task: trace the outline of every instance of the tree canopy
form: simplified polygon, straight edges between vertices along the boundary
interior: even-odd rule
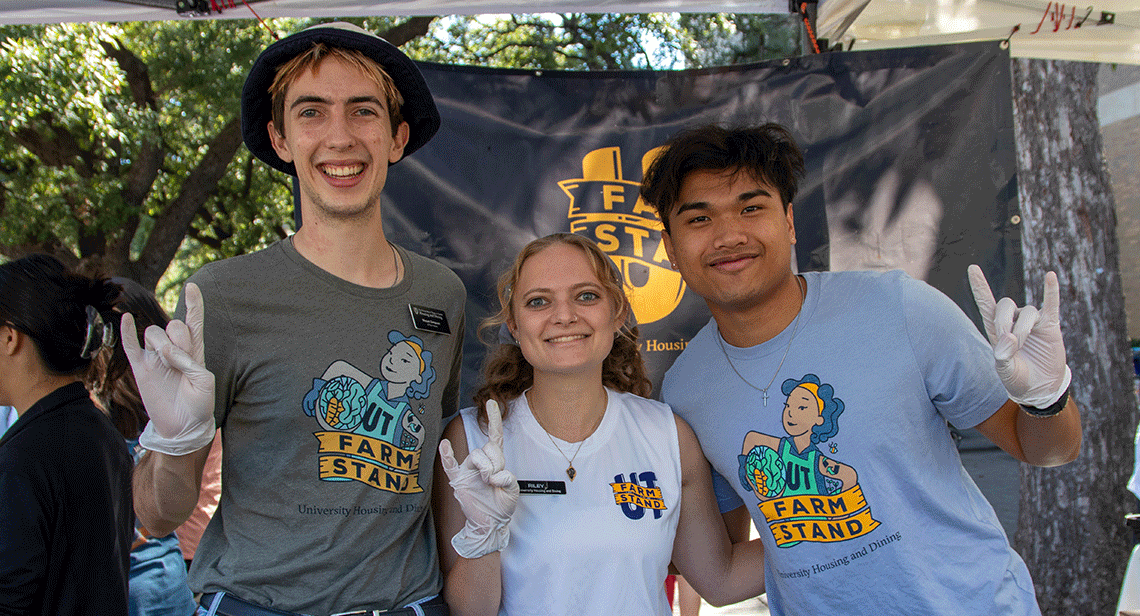
[[[239,97],[246,73],[259,52],[274,39],[268,29],[252,19],[0,27],[0,179],[0,255],[8,259],[32,252],[50,252],[72,266],[130,277],[161,293],[175,287],[202,263],[261,248],[293,231],[290,180],[254,159],[241,143]],[[387,38],[417,60],[499,67],[575,70],[692,68],[797,55],[799,28],[789,17],[765,15],[556,14],[451,17],[369,18],[351,20]],[[269,25],[281,36],[322,20],[278,19]]]

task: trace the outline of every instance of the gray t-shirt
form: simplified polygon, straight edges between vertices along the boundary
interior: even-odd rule
[[[246,601],[286,611],[316,614],[372,609],[391,609],[440,592],[441,584],[430,504],[434,458],[441,432],[441,419],[456,412],[466,292],[456,274],[430,259],[399,249],[406,271],[400,283],[389,289],[366,288],[339,279],[304,259],[286,239],[258,252],[209,264],[191,277],[204,296],[206,363],[217,378],[216,416],[223,437],[222,488],[218,509],[204,533],[193,563],[190,582],[196,592],[227,591]],[[446,321],[450,334],[417,329],[412,317],[413,309],[433,322]]]

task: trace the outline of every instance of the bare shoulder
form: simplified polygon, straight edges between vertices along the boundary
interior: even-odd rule
[[[678,442],[681,460],[681,466],[684,483],[688,482],[693,473],[708,473],[708,464],[695,433],[689,425],[680,416],[674,415],[677,427]]]
[[[468,446],[464,421],[461,414],[457,414],[448,424],[445,428],[443,434],[443,438],[447,439],[451,444],[456,459],[461,462],[465,459],[468,453]]]

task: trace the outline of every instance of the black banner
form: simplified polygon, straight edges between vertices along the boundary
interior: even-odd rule
[[[477,383],[485,346],[476,338],[476,327],[495,308],[495,281],[525,243],[552,232],[571,231],[593,238],[621,266],[641,329],[642,349],[657,384],[682,347],[709,318],[706,306],[667,265],[655,212],[636,197],[645,161],[666,138],[682,128],[708,123],[736,125],[773,121],[789,127],[805,151],[808,171],[795,204],[797,240],[795,263],[799,270],[902,269],[944,291],[977,319],[965,275],[967,264],[980,263],[994,287],[1013,297],[1022,297],[1009,57],[997,42],[817,55],[733,67],[682,71],[571,72],[490,69],[420,64],[442,114],[442,129],[427,146],[392,169],[385,193],[386,230],[390,239],[450,266],[463,279],[469,294],[464,364],[464,406]]]

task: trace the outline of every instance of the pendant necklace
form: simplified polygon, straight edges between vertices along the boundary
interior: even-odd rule
[[[584,438],[578,445],[578,447],[575,451],[573,456],[567,457],[548,432],[543,428],[551,442],[559,452],[568,462],[568,466],[565,471],[570,480],[573,481],[576,475],[576,471],[573,466],[573,459],[574,459],[584,443]]]
[[[576,471],[573,465],[573,461],[582,447],[586,438],[596,430],[605,414],[604,407],[602,414],[584,439],[578,443],[578,446],[573,455],[568,457],[561,449],[550,434],[542,424],[535,419],[553,445],[567,462],[568,466],[565,471],[571,481],[575,480]],[[607,406],[608,404],[608,393],[607,395]]]
[[[801,295],[801,304],[793,323],[792,331],[782,357],[774,373],[766,386],[762,388],[758,387],[744,377],[734,364],[732,360],[729,356],[722,336],[718,331],[717,336],[717,340],[726,360],[736,375],[746,384],[762,393],[763,406],[767,407],[767,402],[769,397],[768,392],[776,377],[779,373],[786,358],[797,330],[799,317],[802,312],[806,296],[805,291],[800,285],[799,277],[796,277],[796,286]]]

